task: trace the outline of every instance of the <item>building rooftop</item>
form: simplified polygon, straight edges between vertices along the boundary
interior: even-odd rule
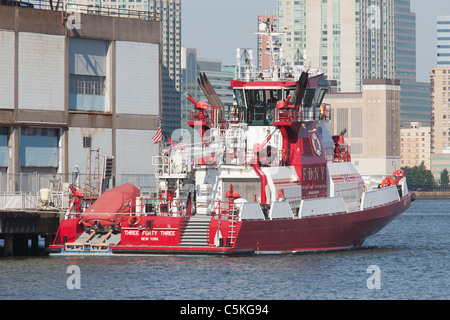
[[[112,8],[108,6],[104,6],[95,4],[83,4],[67,3],[63,4],[56,1],[42,0],[2,0],[2,4],[10,6],[27,7],[36,9],[58,11],[65,11],[69,13],[74,13],[93,14],[107,16],[130,18],[134,18],[146,20],[160,20],[160,14],[155,11],[150,11],[138,10],[123,8]]]

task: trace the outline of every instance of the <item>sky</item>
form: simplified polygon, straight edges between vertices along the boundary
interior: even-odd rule
[[[198,57],[219,60],[225,65],[235,65],[236,48],[252,48],[255,52],[256,42],[256,35],[250,33],[257,28],[256,16],[264,14],[276,14],[277,0],[182,0],[182,46],[196,48]],[[417,81],[429,82],[429,75],[431,67],[436,66],[436,17],[440,15],[450,15],[450,0],[411,0],[411,10],[416,13]]]

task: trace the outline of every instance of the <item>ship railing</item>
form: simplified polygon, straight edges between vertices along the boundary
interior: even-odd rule
[[[211,166],[227,165],[232,166],[252,166],[258,159],[261,166],[281,166],[288,161],[288,154],[283,150],[278,150],[269,147],[261,149],[257,157],[254,151],[247,151],[241,147],[232,147],[228,146],[220,140],[216,140],[218,146],[213,146],[209,143],[198,144],[198,147],[186,147],[183,154],[176,155],[176,149],[172,149],[171,155],[157,156],[153,156],[152,163],[156,168],[157,175],[182,174],[186,174],[191,170],[191,166],[202,166],[206,165]],[[176,156],[176,162],[172,162],[170,158]]]
[[[295,108],[279,109],[275,109],[274,117],[274,121],[277,122],[283,121],[284,122],[288,122],[297,121],[301,119],[301,109],[300,111],[298,107],[293,107]]]
[[[213,126],[217,126],[218,120],[218,108],[214,106],[211,106],[210,109],[206,110],[200,109],[191,110],[190,112],[189,121],[195,121],[206,122],[204,123],[211,127]]]
[[[187,199],[166,197],[153,198],[137,197],[134,205],[130,206],[130,214],[135,214],[139,215],[170,216],[181,217],[190,216],[192,211],[192,206],[191,201]]]
[[[192,203],[189,199],[188,203],[187,210],[186,214],[182,215],[179,226],[179,242],[180,242],[183,236],[184,232],[186,228],[186,221],[190,221],[189,220],[192,215]]]
[[[275,122],[281,122],[306,121],[330,121],[332,112],[330,104],[322,104],[321,106],[311,105],[307,106],[287,108],[279,109],[275,109],[274,118]]]
[[[203,165],[214,166],[224,165],[231,166],[247,166],[255,164],[257,158],[254,152],[248,152],[241,148],[228,148],[223,152],[210,152],[206,151],[201,155],[194,157],[193,164],[195,166],[199,166]],[[288,161],[288,154],[283,150],[270,150],[264,149],[259,152],[259,162],[261,166],[281,166]]]
[[[231,219],[233,215],[234,216],[238,215],[237,205],[235,203],[231,203],[226,201],[214,201],[214,205],[212,215],[212,219]]]
[[[78,200],[74,198],[68,200],[69,205],[68,208],[63,207],[59,208],[66,211],[65,215],[65,219],[79,219],[84,211],[90,207],[95,201],[95,198],[86,199],[84,198]]]
[[[225,238],[229,239],[229,245],[233,246],[236,238],[236,221],[238,221],[239,213],[239,204],[234,203],[234,201],[215,201],[213,210],[212,219],[216,219],[227,220],[229,221],[228,229]],[[209,234],[209,229],[208,232]]]
[[[161,156],[154,156],[152,159],[152,163],[156,168],[157,173],[159,176],[169,174],[185,174],[189,171],[189,167],[188,160],[184,157],[179,157],[176,163],[172,163],[170,160],[170,156],[165,155]]]
[[[347,145],[341,144],[343,145],[337,145],[333,148],[327,148],[325,149],[325,153],[326,159],[328,163],[336,163],[347,162],[351,162],[351,147]]]
[[[259,153],[258,157],[256,156],[255,152],[245,152],[239,149],[237,152],[233,152],[233,156],[228,155],[226,163],[227,165],[231,165],[235,164],[240,165],[244,165],[246,166],[255,164],[258,159],[260,165],[264,167],[271,166],[281,166],[288,161],[288,154],[283,149],[279,150],[269,149],[263,148]]]

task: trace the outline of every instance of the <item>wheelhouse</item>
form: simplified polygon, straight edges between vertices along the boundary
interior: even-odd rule
[[[303,120],[320,120],[320,108],[328,88],[328,83],[322,75],[317,79],[310,79],[302,102],[297,104],[295,100],[296,81],[258,82],[231,81],[236,101],[236,106],[232,112],[232,115],[237,118],[239,122],[244,122],[256,126],[271,125],[276,118],[276,108],[278,101],[282,100],[284,101],[288,100],[300,106]]]

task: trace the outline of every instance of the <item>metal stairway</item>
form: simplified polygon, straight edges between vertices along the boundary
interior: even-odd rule
[[[197,247],[209,247],[208,234],[209,225],[212,217],[210,216],[200,216],[192,216],[187,223],[182,236],[179,244],[180,246]]]

